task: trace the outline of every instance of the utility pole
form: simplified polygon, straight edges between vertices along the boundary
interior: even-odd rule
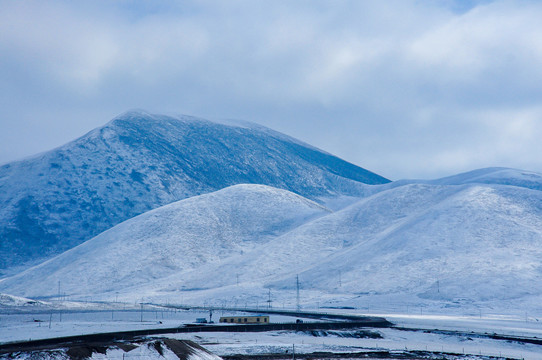
[[[140,313],[140,322],[144,321],[143,320],[143,303],[140,303],[140,310],[141,308]]]
[[[296,276],[296,286],[297,290],[296,299],[297,307],[297,311],[300,311],[300,293],[299,278],[297,274]]]
[[[271,293],[269,288],[268,291],[268,301],[267,299],[268,305],[268,309],[272,308],[271,307]]]

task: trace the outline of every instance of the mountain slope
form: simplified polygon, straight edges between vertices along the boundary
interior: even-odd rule
[[[309,200],[290,192],[261,185],[237,185],[212,193],[194,197],[170,204],[148,212],[120,224],[81,245],[18,275],[0,282],[0,288],[7,288],[16,293],[23,293],[35,296],[54,295],[58,293],[56,283],[61,282],[61,291],[71,295],[85,295],[89,293],[113,292],[121,288],[149,283],[176,273],[200,268],[209,263],[218,262],[235,254],[243,254],[313,218],[326,214],[330,211]]]
[[[501,300],[520,298],[529,294],[542,295],[541,291],[532,287],[542,275],[540,260],[542,253],[542,193],[508,186],[488,186],[470,185],[455,188],[453,192],[447,188],[419,189],[424,192],[437,190],[437,196],[447,195],[434,202],[417,202],[419,209],[404,211],[404,217],[392,223],[383,231],[378,232],[331,258],[306,271],[309,286],[316,288],[329,288],[332,284],[320,280],[321,269],[328,269],[336,263],[341,263],[343,291],[351,293],[358,291],[384,294],[405,292],[422,298],[452,301],[460,299],[470,299],[474,301]]]
[[[125,220],[144,212],[175,201],[242,183],[264,184],[288,190],[312,199],[342,195],[359,195],[367,192],[365,184],[387,183],[386,179],[291,138],[260,126],[246,124],[239,126],[220,124],[196,118],[184,116],[175,118],[138,112],[127,112],[109,123],[66,145],[33,158],[4,165],[0,171],[0,269],[58,253],[73,247]]]

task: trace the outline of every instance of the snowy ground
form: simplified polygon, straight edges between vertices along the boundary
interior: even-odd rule
[[[379,349],[394,350],[423,350],[492,356],[519,359],[542,359],[542,346],[495,340],[473,336],[455,336],[415,331],[404,331],[396,329],[373,329],[382,335],[383,339],[368,339],[346,338],[331,334],[327,336],[315,336],[309,333],[280,331],[261,333],[208,333],[168,334],[170,338],[192,340],[219,355],[271,353],[285,353],[294,349],[299,353],[307,353],[319,351],[334,352],[355,352]],[[33,311],[29,308],[24,311],[9,311],[5,308],[0,311],[0,343],[33,339],[83,334],[164,327],[174,327],[193,322],[198,318],[209,316],[209,312],[201,310],[166,310],[147,306],[143,312],[132,304],[125,311],[120,303],[115,308],[98,310],[95,303],[93,309],[83,310],[54,309],[38,308]],[[491,333],[542,338],[542,324],[531,318],[487,315],[477,316],[449,316],[435,315],[371,313],[385,317],[400,327],[430,329],[453,330],[481,333]],[[271,315],[271,322],[295,321],[295,318]],[[214,310],[212,319],[217,321],[220,316],[233,314]],[[358,310],[329,310],[344,313],[359,313]]]
[[[4,311],[0,313],[0,343],[41,339],[66,336],[119,331],[161,328],[172,328],[187,324],[194,324],[197,318],[205,318],[209,321],[209,310],[168,310],[147,305],[142,309],[133,309],[123,310],[121,305],[116,309],[101,310],[91,309],[85,310],[63,309],[36,309],[35,311],[15,312]],[[273,315],[270,319],[274,322],[295,322],[295,317]],[[213,311],[213,319],[217,324],[220,316],[225,315],[234,315],[239,313],[231,312]]]
[[[215,333],[182,335],[182,339],[190,339],[197,342],[217,355],[269,353],[284,353],[288,350],[290,354],[294,348],[297,353],[324,352],[356,352],[372,350],[425,350],[437,352],[448,352],[460,354],[470,354],[521,359],[540,359],[542,355],[542,349],[535,345],[523,345],[480,339],[469,340],[453,337],[432,334],[405,332],[392,329],[378,330],[383,335],[384,339],[365,339],[345,338],[333,336],[321,337],[315,337],[309,334],[284,332],[270,332],[262,334],[254,333]]]
[[[287,350],[291,352],[294,346],[297,352],[314,352],[318,351],[339,352],[354,352],[368,350],[423,350],[461,354],[470,354],[523,359],[542,359],[542,345],[522,344],[484,338],[447,335],[391,329],[374,329],[382,335],[383,339],[368,339],[346,338],[335,336],[315,337],[308,333],[270,332],[263,334],[252,333],[246,334],[216,333],[183,335],[183,337],[196,341],[218,355],[249,354],[264,352],[280,353]],[[385,314],[380,314],[401,327],[436,329],[495,333],[521,336],[542,337],[542,327],[539,323],[522,321],[508,317],[479,318]]]

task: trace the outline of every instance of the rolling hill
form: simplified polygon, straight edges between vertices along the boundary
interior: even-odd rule
[[[71,296],[115,292],[123,288],[152,283],[171,275],[202,268],[237,254],[244,254],[311,219],[328,214],[329,210],[305,198],[287,191],[260,185],[237,185],[215,192],[186,199],[152,210],[120,224],[90,240],[52,259],[1,282],[0,287],[9,288],[11,292],[31,294],[35,296],[53,296],[58,294],[56,283],[61,282],[61,292]]]
[[[0,282],[0,291],[28,297],[54,296],[57,282],[62,281],[63,291],[72,296],[91,295],[112,298],[118,294],[125,300],[181,298],[198,303],[208,301],[265,302],[268,290],[273,292],[275,300],[293,304],[295,300],[295,280],[298,275],[303,285],[305,303],[330,302],[360,306],[373,297],[387,302],[393,299],[442,306],[455,306],[459,304],[488,304],[497,309],[519,304],[533,307],[542,297],[542,290],[534,286],[542,277],[542,192],[535,190],[538,174],[510,169],[486,169],[484,180],[470,174],[459,176],[453,181],[439,179],[431,183],[408,183],[391,187],[383,186],[381,191],[334,212],[290,192],[265,186],[249,185],[234,186],[214,193],[191,198],[159,208],[122,223],[79,246],[43,264]],[[523,186],[526,173],[532,181],[528,188]],[[126,259],[116,266],[115,259]]]

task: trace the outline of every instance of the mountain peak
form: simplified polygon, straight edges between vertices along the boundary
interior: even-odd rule
[[[368,185],[386,183],[387,179],[280,133],[259,126],[239,127],[217,123],[194,117],[157,115],[141,110],[130,110],[105,125],[72,142],[37,157],[0,167],[0,237],[5,239],[0,250],[0,269],[44,255],[52,255],[72,247],[127,219],[160,206],[193,196],[211,192],[236,184],[263,184],[290,191],[313,200],[343,195],[358,196],[365,194]]]

